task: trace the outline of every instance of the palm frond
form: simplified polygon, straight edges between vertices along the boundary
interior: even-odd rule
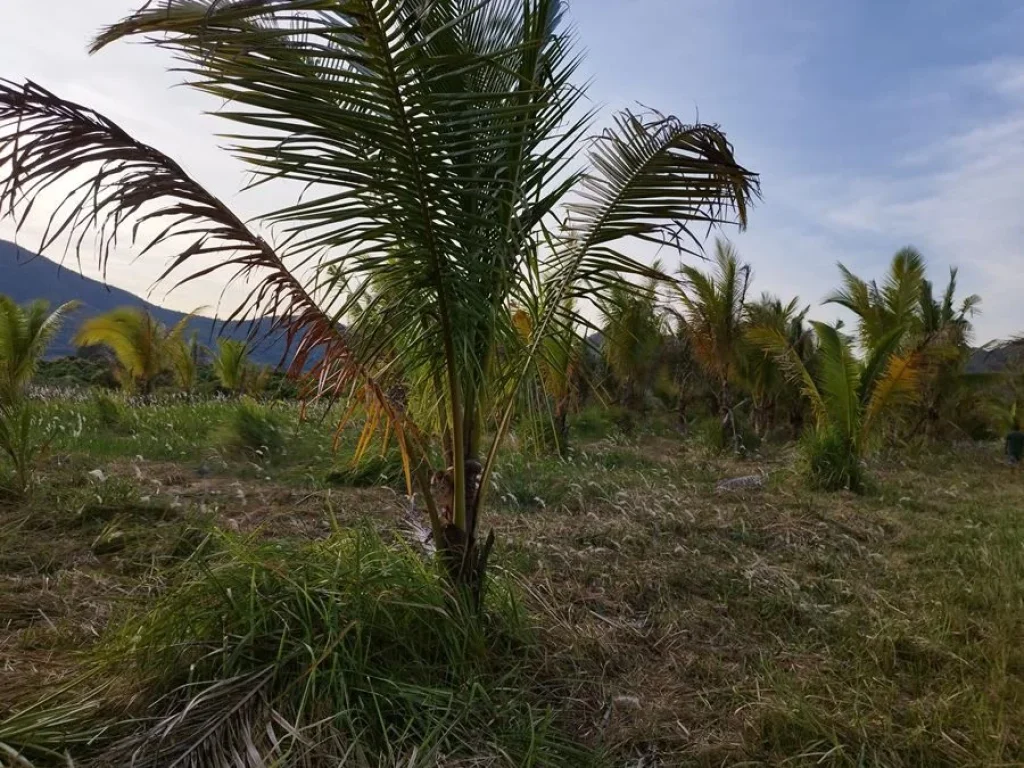
[[[814,320],[812,324],[818,341],[818,381],[824,404],[828,412],[830,426],[839,430],[844,435],[852,437],[858,432],[860,410],[859,397],[861,374],[860,365],[854,354],[850,344],[835,327]]]
[[[884,374],[877,378],[863,409],[858,439],[863,449],[873,434],[875,426],[882,415],[895,407],[917,403],[920,392],[920,355],[914,351],[903,354],[893,354],[888,357]]]
[[[786,376],[798,386],[801,392],[810,404],[819,428],[824,428],[828,423],[830,411],[821,390],[798,351],[783,332],[779,329],[768,326],[754,326],[745,331],[748,340],[775,357]]]
[[[231,392],[240,392],[244,388],[246,380],[249,374],[249,352],[248,345],[242,341],[230,339],[219,339],[217,346],[217,353],[213,361],[214,372],[223,388]]]
[[[893,325],[903,325],[910,322],[915,310],[919,306],[920,293],[926,270],[924,258],[920,252],[911,247],[905,247],[895,254],[882,286],[881,292],[883,303]]]
[[[134,244],[147,223],[159,232],[136,243],[141,254],[159,248],[178,253],[160,279],[166,279],[185,265],[212,259],[215,265],[201,267],[179,280],[178,285],[220,270],[233,271],[237,282],[255,278],[254,286],[226,321],[272,318],[271,332],[282,330],[294,352],[293,371],[308,372],[317,389],[333,397],[358,388],[364,392],[372,408],[386,411],[396,421],[403,420],[381,384],[353,360],[347,341],[332,317],[325,313],[271,245],[163,153],[132,138],[114,122],[90,109],[65,100],[33,83],[17,84],[0,80],[0,129],[0,165],[12,169],[0,189],[0,205],[17,214],[19,224],[50,198],[44,193],[69,179],[86,178],[70,190],[62,190],[61,201],[53,211],[39,250],[45,250],[65,236],[77,255],[88,233],[99,232],[98,262],[104,268],[117,235],[127,233]],[[398,433],[407,437],[416,431],[405,423]]]
[[[875,388],[880,379],[887,373],[890,359],[898,350],[907,334],[907,329],[903,327],[896,327],[878,341],[870,351],[864,365],[860,380],[860,393],[859,398],[862,406],[866,406],[873,394]]]

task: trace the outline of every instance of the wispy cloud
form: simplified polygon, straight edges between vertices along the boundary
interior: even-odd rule
[[[938,135],[890,173],[855,179],[834,197],[826,218],[840,232],[886,236],[918,244],[935,267],[959,264],[965,289],[982,294],[984,314],[977,322],[980,337],[1002,337],[1019,330],[1023,320],[1020,279],[1024,258],[1024,60],[1001,60],[968,67],[958,73],[958,80],[988,100],[984,114],[963,130]]]

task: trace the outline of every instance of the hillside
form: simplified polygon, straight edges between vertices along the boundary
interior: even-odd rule
[[[9,296],[20,304],[42,298],[54,306],[72,300],[79,300],[83,305],[51,347],[48,354],[50,358],[74,355],[76,350],[70,339],[83,319],[123,306],[142,306],[166,325],[176,324],[185,314],[153,304],[134,294],[81,275],[73,270],[4,240],[0,240],[0,293]],[[190,330],[198,333],[201,343],[212,344],[217,337],[242,338],[247,336],[248,326],[236,323],[224,327],[213,318],[197,317],[190,323]],[[261,364],[278,365],[284,352],[283,340],[271,339],[257,345],[253,353],[254,359]]]
[[[1002,371],[1010,367],[1018,368],[1024,360],[1024,340],[1012,340],[1004,343],[991,345],[973,350],[967,366],[968,373],[985,373]]]

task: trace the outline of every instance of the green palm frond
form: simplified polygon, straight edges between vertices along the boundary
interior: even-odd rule
[[[870,393],[865,400],[858,439],[860,445],[865,446],[873,434],[878,421],[883,414],[893,409],[918,402],[920,395],[920,355],[914,351],[902,354],[891,354],[887,359],[884,371],[865,392]]]
[[[906,328],[897,327],[881,338],[875,346],[869,353],[864,365],[860,381],[860,400],[862,405],[867,405],[878,382],[887,372],[890,359],[900,348],[904,339],[908,333]]]
[[[736,222],[745,227],[749,205],[758,193],[757,177],[736,163],[726,137],[714,126],[685,124],[676,118],[655,114],[646,118],[626,111],[616,118],[614,127],[599,136],[588,155],[592,171],[582,178],[574,201],[568,205],[568,232],[572,246],[566,253],[567,273],[582,284],[600,283],[603,270],[612,268],[612,274],[628,271],[650,276],[650,269],[623,254],[616,246],[629,239],[638,239],[684,252],[701,253],[695,227]]]
[[[801,354],[796,347],[781,329],[769,326],[762,325],[749,328],[745,333],[749,341],[773,356],[777,361],[785,375],[797,386],[810,405],[820,430],[828,425],[830,411],[824,396]]]
[[[812,323],[818,340],[818,371],[819,385],[832,428],[840,429],[842,434],[852,437],[856,434],[859,426],[859,394],[861,382],[861,367],[850,345],[835,327],[816,321]]]
[[[739,362],[740,374],[744,386],[749,390],[756,409],[763,410],[773,403],[778,403],[788,395],[798,394],[789,389],[792,379],[780,366],[776,356],[753,341],[750,335],[750,330],[769,328],[776,330],[787,342],[799,359],[806,362],[813,347],[813,334],[805,328],[804,322],[810,307],[800,310],[798,297],[792,298],[785,306],[779,298],[764,292],[758,300],[745,303],[743,307],[743,343]]]
[[[883,304],[892,326],[909,325],[919,304],[921,287],[925,276],[925,262],[921,253],[912,247],[905,247],[895,254],[881,289]]]
[[[170,366],[177,386],[186,392],[190,392],[194,389],[198,379],[200,359],[203,350],[194,333],[191,338],[187,341],[179,336],[176,340],[172,341],[169,346]]]
[[[858,316],[858,331],[863,345],[869,347],[885,333],[885,319],[880,308],[880,296],[877,286],[868,283],[854,274],[844,264],[839,264],[843,287],[828,295],[824,300],[824,304],[838,304]]]
[[[221,386],[230,392],[238,393],[242,392],[251,373],[251,369],[248,346],[245,342],[231,339],[219,339],[217,345],[217,352],[213,361],[213,369]]]

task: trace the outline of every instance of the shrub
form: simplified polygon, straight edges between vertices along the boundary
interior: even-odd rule
[[[231,411],[227,419],[218,432],[218,441],[225,450],[251,458],[260,458],[270,460],[280,457],[284,451],[284,435],[280,419],[267,408],[251,400],[245,400]]]
[[[583,409],[577,414],[571,418],[571,430],[576,437],[587,439],[600,439],[624,431],[628,431],[632,426],[632,415],[624,408],[616,406],[608,407],[590,406]]]
[[[0,458],[6,461],[0,464],[0,491],[19,497],[27,493],[33,481],[33,469],[50,442],[40,434],[39,424],[32,407],[26,403],[10,406],[0,405]],[[3,463],[9,464],[9,468],[4,468]]]
[[[186,564],[177,583],[152,609],[120,626],[102,649],[102,660],[142,694],[138,703],[146,718],[132,723],[132,734],[105,750],[100,763],[139,766],[340,765],[356,754],[360,765],[436,765],[443,760],[492,758],[515,765],[578,765],[583,754],[553,730],[551,716],[529,701],[530,634],[510,586],[501,580],[491,585],[483,614],[474,614],[451,595],[436,567],[407,548],[386,545],[377,535],[363,530],[338,533],[322,542],[257,543],[224,534]]]
[[[811,431],[801,442],[802,469],[812,488],[825,491],[849,490],[859,493],[864,490],[864,473],[856,448],[848,437],[837,431],[830,430],[822,433]]]
[[[112,431],[117,432],[125,429],[127,425],[127,414],[123,402],[106,393],[99,393],[92,399],[92,407],[98,422],[102,427]]]

